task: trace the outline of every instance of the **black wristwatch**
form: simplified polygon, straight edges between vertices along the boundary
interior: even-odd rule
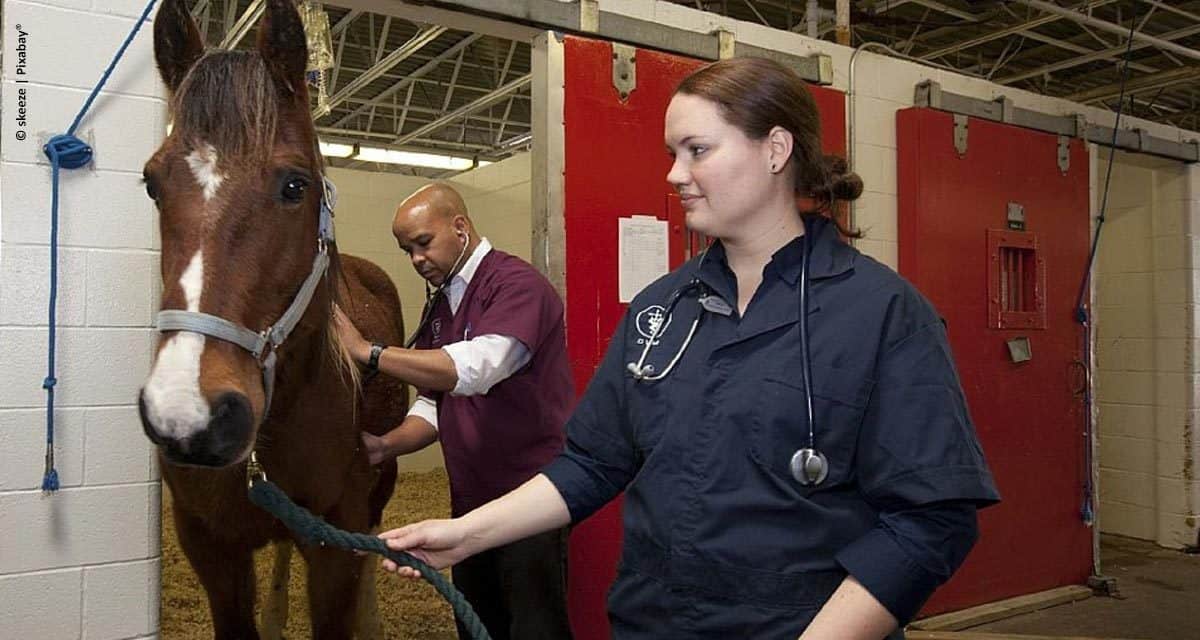
[[[369,358],[366,364],[367,369],[373,371],[378,371],[379,359],[382,353],[388,346],[380,343],[372,343],[369,355]]]

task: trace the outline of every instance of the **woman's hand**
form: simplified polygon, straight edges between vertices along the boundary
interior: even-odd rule
[[[384,540],[389,549],[408,552],[438,570],[454,565],[473,553],[467,546],[468,538],[465,525],[461,519],[440,519],[423,521],[381,533],[379,537]],[[409,567],[400,566],[388,559],[384,559],[381,566],[386,570],[408,578],[421,578],[421,573]]]

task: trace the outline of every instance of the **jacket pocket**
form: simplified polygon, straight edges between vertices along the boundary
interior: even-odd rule
[[[763,372],[760,386],[763,394],[752,422],[750,450],[753,459],[772,474],[785,480],[806,494],[841,485],[852,480],[854,476],[853,466],[860,429],[875,383],[872,379],[853,375],[845,370],[812,364],[814,423],[812,445],[810,445],[807,405],[800,360],[793,357]],[[817,487],[804,487],[793,478],[790,465],[794,452],[811,446],[826,457],[829,465],[828,477]]]

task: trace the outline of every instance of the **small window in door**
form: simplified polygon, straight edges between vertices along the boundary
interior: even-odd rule
[[[989,327],[996,329],[1045,329],[1045,263],[1039,251],[1036,233],[992,229],[988,231],[989,269],[988,295]]]

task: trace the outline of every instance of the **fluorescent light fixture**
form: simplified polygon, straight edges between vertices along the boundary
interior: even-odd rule
[[[354,145],[350,144],[325,142],[326,141],[319,141],[319,145],[320,151],[323,156],[335,158],[347,158],[354,155]]]
[[[524,133],[526,134],[521,134],[500,143],[498,148],[506,149],[527,144],[531,142],[532,137],[532,133]]]
[[[357,154],[353,159],[362,161],[416,166],[447,170],[462,171],[472,168],[475,164],[473,159],[435,154],[413,152],[366,146],[360,146]]]

